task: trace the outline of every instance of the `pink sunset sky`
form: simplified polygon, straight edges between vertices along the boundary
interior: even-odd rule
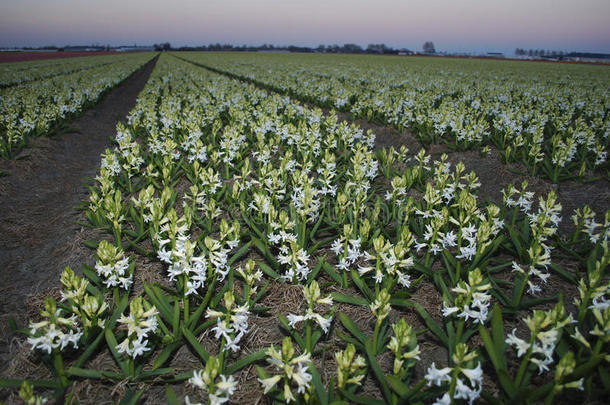
[[[384,43],[390,47],[420,50],[424,41],[433,41],[439,51],[499,51],[512,54],[516,47],[526,48],[610,53],[610,0],[380,0],[374,1],[344,0],[308,1],[286,0],[181,0],[170,2],[154,0],[0,0],[0,47],[81,44],[150,44],[168,41],[174,46],[222,43],[257,45],[263,44],[311,46],[350,43],[356,43],[365,46],[370,43]]]

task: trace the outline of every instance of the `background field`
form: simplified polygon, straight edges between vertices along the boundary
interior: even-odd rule
[[[88,113],[59,120],[79,131],[39,133],[1,163],[0,169],[10,175],[0,178],[4,267],[8,282],[2,286],[2,356],[9,366],[2,372],[0,399],[17,404],[23,379],[35,386],[35,394],[67,403],[167,403],[226,399],[233,403],[315,403],[429,403],[481,401],[495,403],[571,402],[602,403],[609,392],[610,284],[607,274],[610,188],[607,157],[610,128],[610,78],[607,67],[598,66],[408,57],[189,53],[147,55],[127,61],[131,73],[121,85],[87,107]],[[10,88],[54,81],[60,92],[65,70],[21,80],[17,69]],[[210,380],[193,378],[193,370],[205,370]]]

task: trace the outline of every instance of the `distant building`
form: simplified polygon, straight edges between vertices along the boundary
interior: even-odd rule
[[[407,49],[401,49],[398,51],[398,55],[403,56],[410,56],[416,54],[412,51]]]
[[[152,46],[139,46],[133,45],[135,46],[121,46],[114,48],[110,49],[113,51],[120,52],[148,52],[153,51],[156,49]]]
[[[500,52],[487,52],[485,56],[491,58],[505,58],[504,54]]]
[[[259,49],[261,50],[257,50],[257,52],[262,53],[291,53],[290,50],[282,49]]]
[[[576,52],[572,52],[564,55],[563,60],[581,62],[606,63],[610,63],[610,54],[596,53]]]
[[[107,47],[101,46],[67,46],[62,49],[67,52],[96,52],[105,51]]]

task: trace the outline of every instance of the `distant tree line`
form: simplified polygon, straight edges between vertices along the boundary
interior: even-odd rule
[[[158,49],[156,44],[154,49],[161,50],[195,51],[252,52],[262,51],[273,52],[329,53],[358,54],[386,54],[413,53],[406,49],[396,49],[383,44],[369,44],[365,49],[358,44],[348,43],[341,45],[336,44],[330,45],[320,45],[317,47],[306,47],[290,45],[284,46],[276,46],[272,44],[265,44],[257,46],[253,46],[247,45],[237,46],[230,44],[223,44],[218,43],[214,44],[204,45],[199,46],[162,49]]]
[[[528,50],[520,48],[516,48],[515,53],[516,56],[527,56],[531,57],[552,58],[556,58],[563,57],[566,52],[562,51],[538,49],[528,49]]]
[[[562,60],[565,59],[581,58],[598,59],[610,59],[610,54],[599,53],[583,52],[574,52],[554,51],[538,49],[539,50],[532,49],[526,50],[518,47],[515,51],[515,56],[525,56],[537,58],[545,58]]]
[[[433,42],[429,41],[428,41],[424,43],[422,49],[423,47],[423,52],[426,54],[435,54],[436,52],[435,47]]]
[[[165,42],[163,43],[155,43],[153,47],[155,51],[198,51],[221,52],[288,52],[311,53],[352,54],[383,54],[387,55],[398,54],[415,54],[415,52],[405,48],[396,49],[383,43],[374,43],[368,44],[365,48],[355,43],[346,43],[342,45],[335,44],[329,45],[322,44],[316,47],[310,47],[290,45],[280,46],[269,44],[263,44],[258,46],[225,44],[218,43],[206,45],[194,46],[172,47],[171,43]],[[433,43],[429,41],[424,43],[423,48],[423,53],[428,54],[436,54],[435,48]],[[48,46],[36,48],[22,48],[25,49],[37,49],[64,50],[55,46]],[[109,46],[102,46],[95,44],[100,50],[109,49]]]
[[[54,46],[31,47],[21,47],[18,49],[29,50],[59,50],[64,48],[59,47],[52,45]],[[17,47],[13,48],[16,49]]]
[[[171,45],[169,42],[165,42],[167,43],[155,44],[153,46],[155,50],[156,51],[168,51],[172,49]]]

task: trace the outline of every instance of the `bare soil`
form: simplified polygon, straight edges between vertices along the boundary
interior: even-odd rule
[[[30,297],[59,284],[59,276],[66,265],[78,271],[83,263],[91,264],[92,258],[91,251],[83,245],[84,240],[91,239],[91,232],[77,225],[83,214],[76,209],[80,202],[88,199],[87,180],[94,178],[99,168],[101,153],[110,146],[118,121],[124,118],[133,107],[137,96],[146,83],[155,65],[154,59],[107,94],[97,106],[83,114],[79,119],[72,123],[73,132],[33,140],[30,145],[16,160],[0,161],[0,170],[11,174],[0,179],[0,363],[6,365],[11,358],[11,340],[15,337],[9,326],[9,319],[13,317],[18,327],[27,326],[27,310]]]
[[[60,59],[77,57],[88,56],[110,55],[115,54],[124,54],[120,52],[104,52],[93,51],[89,52],[0,52],[0,63],[8,63],[40,60],[53,59]]]

